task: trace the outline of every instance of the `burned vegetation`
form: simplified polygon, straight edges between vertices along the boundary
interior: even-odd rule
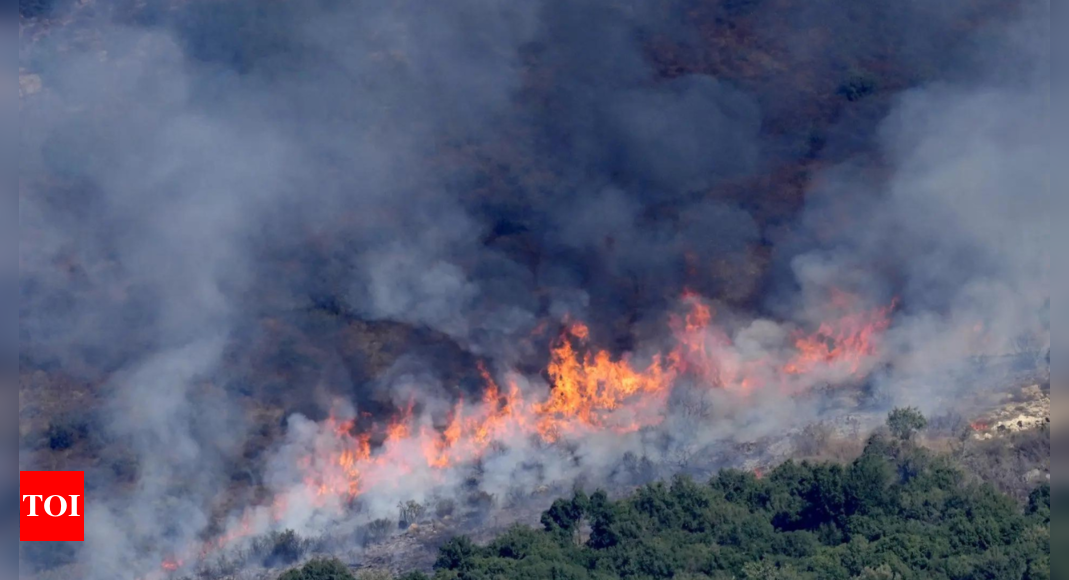
[[[19,469],[84,470],[88,494],[105,499],[89,510],[85,547],[20,546],[20,562],[37,577],[149,580],[276,577],[297,580],[434,576],[438,578],[1049,578],[1049,222],[1045,207],[1045,89],[1049,86],[1047,6],[1043,1],[969,0],[929,3],[769,0],[364,2],[258,0],[20,1]]]

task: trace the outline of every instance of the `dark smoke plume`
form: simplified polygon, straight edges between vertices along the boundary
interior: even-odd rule
[[[87,542],[71,559],[86,580],[134,578],[156,569],[168,554],[251,523],[257,533],[289,526],[309,535],[350,532],[370,519],[394,513],[398,501],[461,493],[470,472],[459,469],[434,482],[417,472],[365,495],[360,515],[297,504],[281,522],[270,519],[263,494],[284,496],[302,483],[298,458],[330,446],[323,423],[329,412],[382,419],[411,405],[425,426],[438,429],[458,400],[477,401],[484,387],[477,364],[531,392],[545,391],[548,346],[568,320],[589,323],[591,343],[642,360],[671,341],[668,322],[686,291],[705,296],[732,342],[724,357],[780,360],[794,330],[815,328],[827,318],[828,292],[844,289],[867,307],[896,304],[879,359],[864,385],[872,408],[908,403],[939,413],[985,385],[970,363],[976,356],[1049,353],[1048,4],[1045,0],[919,2],[626,0],[622,2],[465,0],[447,3],[250,0],[57,1],[21,20],[19,331],[21,469],[40,467],[53,455],[32,434],[60,421],[96,461],[71,459],[88,474]],[[676,416],[655,433],[587,438],[570,448],[519,441],[480,462],[481,489],[497,494],[608,476],[627,453],[680,465],[699,448],[772,435],[833,414],[824,401],[770,397],[744,402],[713,392],[714,422]],[[76,404],[61,409],[49,403],[57,389]],[[46,552],[28,565],[63,558]]]

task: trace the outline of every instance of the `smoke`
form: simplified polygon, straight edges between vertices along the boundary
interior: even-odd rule
[[[828,397],[797,395],[863,381],[878,409],[909,403],[937,413],[979,388],[969,357],[1049,349],[1049,226],[1046,208],[1047,5],[953,2],[929,8],[896,3],[656,2],[516,2],[469,0],[439,6],[376,2],[195,1],[187,3],[102,1],[61,7],[61,19],[24,21],[21,149],[20,374],[52,377],[33,398],[62,400],[65,381],[91,385],[89,400],[50,407],[44,422],[75,411],[91,416],[93,439],[74,449],[113,463],[86,466],[89,487],[87,542],[75,559],[84,579],[142,577],[173,555],[195,559],[204,541],[284,528],[346,539],[374,518],[394,516],[399,501],[469,496],[473,487],[498,499],[580,481],[629,481],[627,457],[656,462],[661,474],[692,467],[703,456],[842,412]],[[627,435],[586,425],[554,442],[537,436],[544,411],[485,403],[481,361],[501,390],[530,405],[552,391],[549,347],[575,321],[585,321],[590,336],[567,339],[582,349],[604,349],[615,375],[647,375],[679,348],[671,389],[640,394],[641,405],[604,414],[613,425],[637,424]],[[484,447],[449,447],[455,467],[432,466],[442,431],[458,416],[495,419],[505,408],[513,412]],[[354,479],[335,459],[353,451],[360,433],[370,435],[357,500],[332,491]],[[32,435],[46,427],[27,413],[19,457],[23,470],[51,456]],[[819,353],[844,336],[857,343],[855,359],[801,359],[799,344]],[[707,306],[712,320],[695,326],[689,317]],[[881,348],[867,351],[872,327]]]
[[[4,202],[0,209],[0,248],[4,248],[0,256],[0,290],[3,294],[2,302],[8,305],[0,315],[5,331],[0,339],[0,352],[4,353],[0,367],[0,391],[7,400],[13,400],[15,395],[18,342],[17,334],[13,330],[17,328],[16,290],[17,266],[15,249],[18,243],[17,210],[17,142],[10,137],[3,142],[3,161],[0,165],[0,178],[4,179],[0,191]],[[17,134],[18,120],[13,91],[3,101],[0,116],[0,128],[6,135],[13,136]],[[0,540],[14,546],[17,533],[17,521],[12,504],[0,518]],[[18,569],[17,551],[9,549],[0,553],[0,577],[15,577]],[[16,37],[15,28],[5,20],[0,25],[0,41],[6,46],[14,46]],[[6,494],[15,495],[18,484],[13,470],[0,478],[0,488]],[[17,420],[13,404],[4,419],[5,436],[16,435]],[[10,469],[16,462],[15,447],[8,447],[0,452],[0,463]],[[3,67],[3,81],[7,87],[15,84],[15,71],[13,67]]]
[[[880,379],[880,388],[892,403],[920,405],[927,412],[944,411],[960,403],[960,396],[978,388],[980,373],[949,377],[970,356],[1021,353],[1026,357],[1049,350],[1049,279],[1050,247],[1047,101],[1049,92],[1049,55],[1041,7],[1030,6],[1023,20],[987,34],[994,39],[972,62],[983,72],[966,81],[935,83],[901,93],[877,130],[880,166],[875,180],[869,163],[851,161],[824,174],[813,192],[802,221],[809,236],[820,239],[819,248],[789,257],[789,267],[802,288],[827,286],[860,287],[870,295],[897,295],[903,306],[887,336],[895,371]],[[841,223],[828,222],[828,216],[850,216]]]

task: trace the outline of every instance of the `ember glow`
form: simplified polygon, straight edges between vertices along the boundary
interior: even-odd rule
[[[504,372],[498,380],[481,362],[478,367],[485,386],[480,400],[457,400],[443,423],[434,424],[418,412],[413,400],[388,421],[358,430],[355,419],[344,419],[333,413],[320,427],[313,452],[301,457],[298,466],[303,474],[303,487],[294,493],[310,497],[315,507],[342,506],[364,493],[411,475],[434,478],[452,468],[476,462],[497,446],[533,441],[544,446],[600,432],[626,433],[660,424],[669,413],[669,396],[680,381],[706,389],[716,389],[743,398],[794,394],[828,381],[829,371],[844,377],[842,383],[864,377],[878,358],[880,337],[888,327],[894,303],[881,308],[858,310],[859,301],[842,293],[835,294],[832,311],[838,315],[807,333],[799,327],[791,334],[783,356],[747,357],[734,347],[730,334],[713,323],[717,313],[702,297],[689,292],[680,297],[681,313],[669,321],[672,339],[667,349],[642,359],[627,354],[619,356],[593,346],[588,325],[569,320],[553,343],[547,367],[548,389],[540,392],[521,389],[517,374]],[[251,534],[246,517],[240,528],[205,545],[200,556]],[[284,519],[290,496],[277,498],[270,511],[272,523]]]

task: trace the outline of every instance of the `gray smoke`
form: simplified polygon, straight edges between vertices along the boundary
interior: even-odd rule
[[[790,268],[803,287],[854,286],[876,296],[896,295],[903,305],[888,335],[893,372],[879,379],[879,387],[891,403],[918,405],[928,412],[944,411],[960,403],[960,397],[983,382],[981,373],[952,378],[970,356],[1018,354],[1025,358],[1049,352],[1049,271],[1050,255],[1048,119],[1049,53],[1042,6],[1030,6],[1024,19],[1001,29],[984,31],[991,39],[972,61],[982,72],[964,81],[934,83],[901,93],[877,130],[880,166],[875,173],[870,162],[848,162],[819,177],[802,220],[810,234],[821,239],[819,248],[790,257]],[[844,221],[829,221],[828,216],[848,216]]]
[[[420,458],[419,432],[436,433],[459,400],[475,413],[483,386],[475,361],[535,399],[547,391],[546,349],[565,319],[589,322],[592,343],[643,364],[672,345],[668,320],[685,288],[705,295],[731,344],[709,347],[729,370],[759,361],[787,364],[794,335],[826,320],[831,289],[847,290],[867,309],[898,301],[879,356],[864,362],[874,405],[913,404],[940,412],[979,387],[969,357],[1049,350],[1049,242],[1047,162],[1048,4],[1038,0],[1018,14],[994,3],[821,2],[785,7],[755,2],[517,2],[470,0],[445,4],[313,1],[99,1],[56,6],[53,18],[23,21],[20,231],[20,384],[83,384],[93,396],[74,410],[92,419],[86,449],[105,459],[87,470],[87,539],[72,573],[89,580],[143,577],[167,557],[218,535],[281,529],[346,538],[371,519],[395,514],[397,502],[463,496],[470,477],[499,499],[536,488],[617,477],[622,456],[655,459],[664,473],[687,467],[698,452],[774,434],[835,413],[821,398],[757,397],[682,383],[668,403],[665,425],[624,436],[596,432],[556,446],[508,432],[487,456],[454,469],[402,471],[390,463],[375,474],[391,482],[361,496],[359,507],[315,499],[303,482],[302,459],[342,451],[323,421],[329,412],[365,427],[412,407],[414,433],[381,453]],[[829,367],[788,386],[803,391],[854,380]],[[726,21],[737,21],[757,38],[752,63],[741,59]],[[51,453],[25,435],[20,448],[20,469],[40,466]],[[985,26],[962,33],[960,23],[979,20]],[[839,94],[833,107],[812,96]],[[270,500],[287,501],[280,519]]]

